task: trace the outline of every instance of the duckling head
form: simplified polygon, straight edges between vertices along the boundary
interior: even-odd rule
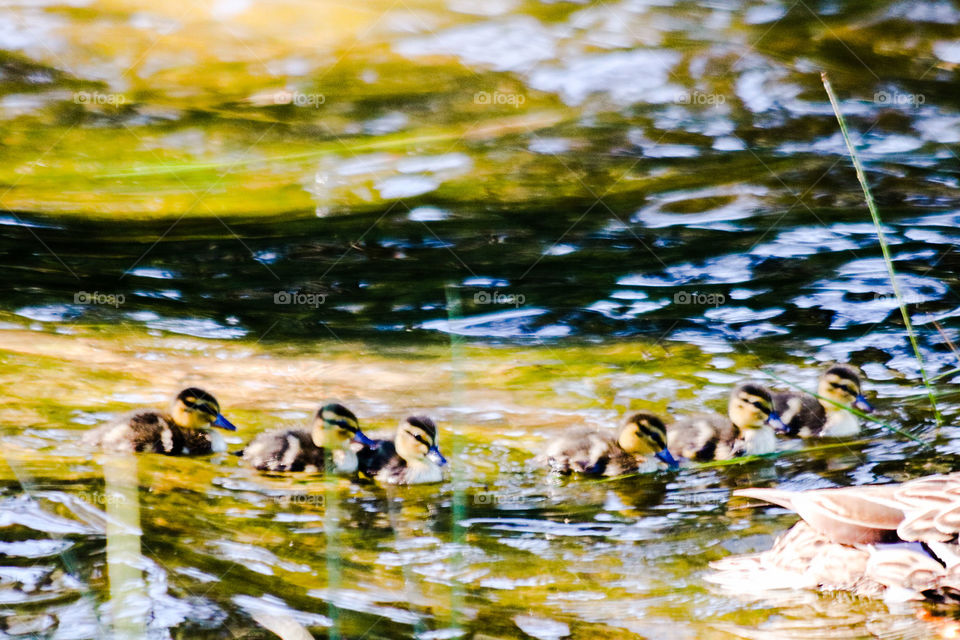
[[[786,431],[787,427],[780,418],[774,409],[773,397],[769,389],[761,384],[753,382],[745,382],[736,386],[731,394],[728,406],[728,415],[731,422],[741,430],[761,429],[768,425],[779,431]]]
[[[398,455],[408,463],[425,463],[429,460],[440,466],[445,465],[447,461],[440,452],[437,445],[437,428],[435,424],[428,416],[410,416],[400,423],[394,444]]]
[[[640,412],[630,415],[626,420],[618,438],[618,444],[626,452],[633,455],[642,456],[653,455],[672,468],[679,467],[678,463],[667,448],[666,428],[662,420],[655,414],[648,412]]]
[[[821,377],[818,388],[819,395],[842,405],[851,406],[868,414],[874,410],[862,394],[859,372],[853,366],[842,364],[836,364],[827,369]],[[841,410],[834,405],[826,403],[825,410],[830,411]]]
[[[375,442],[370,439],[361,431],[357,417],[347,408],[341,404],[334,402],[328,402],[321,406],[315,415],[311,431],[311,437],[315,445],[319,447],[329,446],[333,448],[345,448],[351,442],[355,441],[368,446],[375,446]]]
[[[183,390],[174,398],[170,411],[170,415],[177,426],[188,429],[204,429],[210,426],[218,427],[230,431],[238,429],[221,414],[219,404],[213,395],[199,388],[191,387]]]

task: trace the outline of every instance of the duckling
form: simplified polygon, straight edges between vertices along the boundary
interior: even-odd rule
[[[790,492],[782,490],[753,488],[735,491],[734,495],[758,499],[776,504],[796,512],[802,519],[775,542],[772,549],[752,555],[731,557],[711,563],[715,573],[708,577],[711,581],[741,590],[750,585],[771,589],[800,588],[849,591],[866,596],[894,596],[898,598],[960,601],[960,517],[960,473],[924,477],[903,483]]]
[[[658,460],[672,468],[677,468],[678,464],[667,448],[666,427],[659,417],[650,412],[639,412],[629,416],[618,434],[609,431],[590,428],[575,429],[552,441],[542,455],[538,457],[538,463],[548,467],[555,473],[563,474],[578,473],[593,475],[616,476],[628,473],[656,471],[661,465]]]
[[[183,390],[173,399],[168,413],[152,409],[137,410],[116,421],[89,431],[82,438],[83,444],[115,452],[153,452],[168,455],[203,455],[226,450],[226,443],[220,434],[211,430],[211,426],[235,432],[236,427],[221,414],[218,402],[212,395],[202,389],[191,387]]]
[[[867,414],[874,410],[862,394],[859,372],[854,367],[844,364],[837,364],[828,368],[820,378],[818,386],[818,395],[831,401],[820,400],[808,394],[794,391],[778,392],[774,394],[774,405],[786,426],[785,434],[790,436],[811,437],[848,437],[856,435],[860,428],[858,416],[832,403],[851,406]]]
[[[728,418],[716,415],[703,414],[691,416],[672,423],[667,429],[668,448],[674,456],[699,461],[722,460],[744,455],[761,455],[774,452],[776,448],[776,429],[784,427],[774,407],[773,395],[768,388],[756,382],[743,382],[732,390],[728,404]]]
[[[410,416],[399,423],[394,440],[374,440],[358,452],[360,473],[379,483],[401,485],[436,483],[443,480],[442,468],[447,462],[439,450],[437,443],[437,426],[428,416]]]
[[[350,444],[356,442],[372,445],[373,441],[366,437],[360,429],[358,419],[349,409],[339,403],[327,403],[320,407],[315,415],[310,429],[283,429],[259,434],[242,452],[243,462],[261,471],[290,472],[304,471],[315,473],[328,469],[343,474],[352,474],[358,470],[358,459]],[[328,455],[332,466],[327,468]]]

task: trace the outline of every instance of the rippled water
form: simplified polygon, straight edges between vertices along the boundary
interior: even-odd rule
[[[6,4],[0,22],[0,375],[3,379],[0,486],[0,632],[5,637],[95,638],[116,629],[130,637],[274,637],[309,630],[314,637],[420,638],[950,637],[951,623],[913,607],[816,594],[728,594],[707,586],[701,577],[711,559],[766,547],[793,519],[778,509],[752,513],[728,497],[736,486],[777,483],[796,488],[893,480],[956,468],[957,274],[960,10],[951,2],[652,2],[542,3],[511,0],[344,4],[284,2],[165,3],[163,7],[84,1]],[[721,407],[732,382],[767,371],[811,389],[822,364],[833,359],[861,365],[883,420],[928,444],[873,427],[866,442],[736,466],[599,482],[555,481],[530,468],[529,459],[557,429],[580,424],[612,424],[627,410],[645,408],[675,415]],[[135,470],[77,449],[79,434],[135,405],[158,405],[187,380],[209,387],[240,426],[233,449],[266,427],[303,422],[320,397],[339,397],[373,428],[389,429],[407,412],[423,410],[437,417],[454,476],[441,486],[389,491],[308,477],[270,478],[244,470],[229,454],[195,461],[138,457]],[[819,80],[827,69],[863,156],[928,372],[938,380],[944,427],[936,428],[861,191]]]

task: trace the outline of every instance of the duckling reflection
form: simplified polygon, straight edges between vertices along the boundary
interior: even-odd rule
[[[174,398],[167,412],[151,409],[138,409],[116,421],[91,430],[84,435],[81,441],[84,445],[98,447],[106,451],[119,452],[151,452],[169,455],[203,455],[226,450],[226,444],[222,436],[209,427],[216,427],[233,432],[237,428],[221,414],[218,401],[209,393],[194,386],[183,390]]]
[[[428,416],[411,416],[400,422],[394,440],[376,440],[369,443],[358,452],[359,470],[361,474],[379,483],[398,485],[424,484],[441,482],[443,478],[442,468],[447,462],[440,452],[437,443],[437,426]]]
[[[611,431],[591,428],[580,428],[569,431],[550,443],[544,453],[537,458],[538,464],[549,467],[553,472],[561,474],[578,473],[592,475],[615,476],[629,473],[654,471],[666,465],[674,469],[679,465],[667,448],[666,429],[662,420],[651,412],[638,412],[628,417],[617,436]]]
[[[854,367],[844,364],[837,364],[828,368],[820,377],[817,394],[826,400],[821,400],[809,394],[795,391],[778,392],[774,394],[775,407],[786,426],[785,435],[805,437],[847,437],[854,436],[861,430],[858,416],[833,403],[850,406],[868,414],[874,410],[863,395],[860,374]]]
[[[303,471],[316,473],[328,470],[343,474],[352,474],[358,470],[358,460],[355,451],[349,446],[354,442],[372,444],[371,440],[364,435],[354,414],[342,404],[328,403],[320,407],[315,415],[310,429],[283,429],[260,434],[242,451],[243,463],[262,471],[285,472]]]
[[[761,455],[776,451],[776,430],[785,428],[774,408],[773,394],[767,387],[755,382],[745,382],[736,386],[731,393],[728,404],[728,417],[708,414],[695,415],[681,419],[671,424],[667,430],[667,439],[670,450],[674,456],[700,461],[722,460],[744,455]]]

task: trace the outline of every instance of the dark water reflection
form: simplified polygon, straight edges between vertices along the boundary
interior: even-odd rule
[[[509,339],[646,335],[691,340],[736,343],[760,338],[783,339],[825,359],[851,359],[855,353],[878,348],[907,373],[912,371],[897,304],[870,224],[781,222],[776,228],[760,226],[756,216],[739,221],[736,231],[627,228],[617,231],[595,228],[609,223],[583,220],[568,232],[569,219],[546,211],[485,213],[424,225],[396,212],[277,223],[231,221],[230,228],[242,238],[198,239],[180,234],[220,226],[216,219],[181,223],[156,246],[152,235],[118,236],[113,228],[74,223],[59,229],[8,229],[3,241],[8,292],[3,301],[13,320],[39,328],[74,323],[119,322],[193,336],[279,340],[312,338],[372,339],[391,334],[430,339],[437,331]],[[935,215],[888,221],[887,237],[894,253],[901,291],[923,336],[933,370],[957,363],[946,342],[958,338],[950,326],[960,307],[951,274],[956,271],[955,216]],[[462,317],[447,321],[447,286],[462,300]],[[76,278],[45,251],[33,234],[69,266]],[[545,240],[565,233],[561,252]],[[48,263],[43,269],[21,267],[40,258]]]

